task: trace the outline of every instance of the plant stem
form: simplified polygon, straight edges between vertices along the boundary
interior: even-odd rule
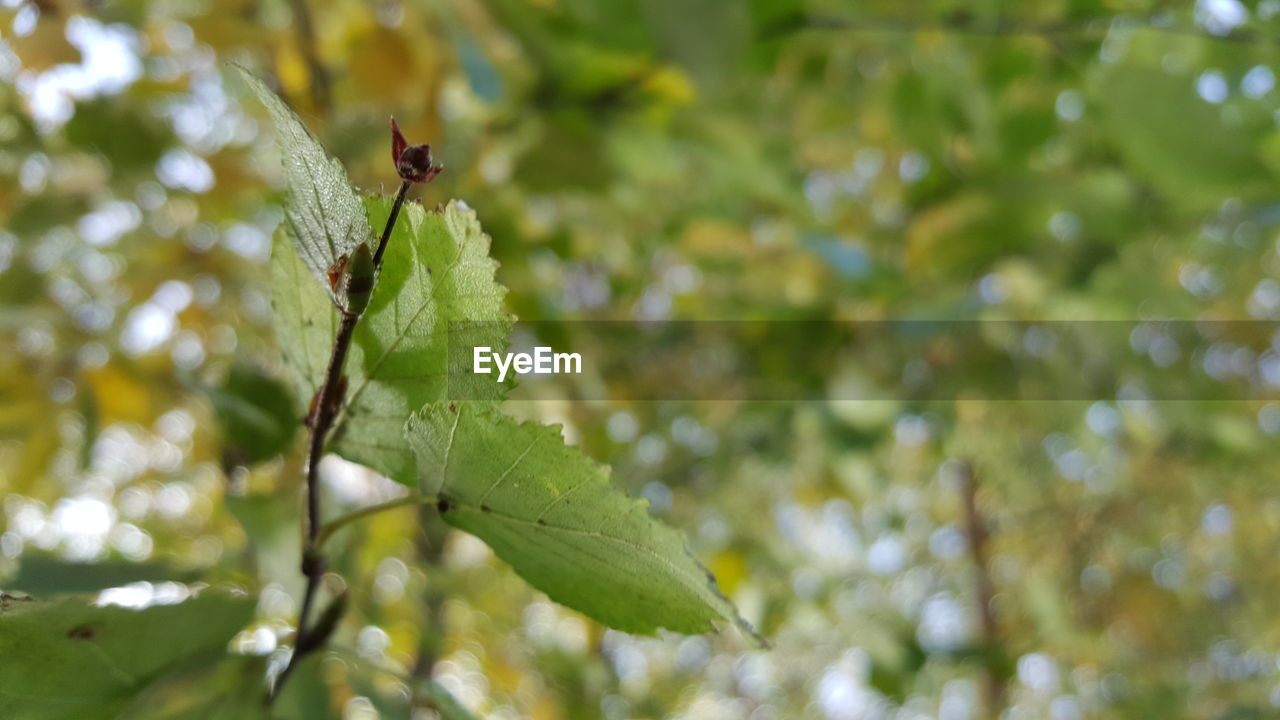
[[[444,649],[444,607],[447,597],[446,589],[439,581],[434,571],[440,567],[448,528],[437,508],[427,505],[419,508],[418,515],[421,530],[418,534],[416,544],[419,557],[427,574],[427,582],[419,601],[423,611],[421,627],[418,643],[417,656],[412,665],[409,685],[413,692],[415,700],[422,699],[424,706],[444,712],[443,708],[433,707],[429,698],[420,698],[420,689],[427,688],[434,674],[434,668]]]
[[[386,226],[373,256],[373,261],[375,268],[380,268],[383,256],[401,207],[411,183],[407,180],[402,182],[391,209]]]
[[[366,517],[386,511],[408,506],[424,504],[436,501],[437,497],[418,494],[413,494],[359,509],[330,521],[321,527],[316,543],[319,548],[335,533],[347,525]]]
[[[307,509],[306,540],[304,545],[301,569],[307,579],[298,622],[293,655],[276,680],[267,700],[277,698],[286,680],[304,657],[323,646],[325,638],[310,636],[316,628],[307,624],[327,563],[321,552],[321,514],[318,468],[329,432],[344,400],[346,385],[342,370],[361,312],[350,313],[339,307],[341,318],[322,386],[316,396],[313,409],[305,422],[310,429],[306,476]],[[410,184],[404,181],[397,194],[373,259],[375,282],[385,250]]]

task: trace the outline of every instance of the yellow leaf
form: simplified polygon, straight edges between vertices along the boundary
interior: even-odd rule
[[[739,256],[753,246],[748,236],[740,227],[720,220],[704,218],[691,221],[685,226],[680,245],[691,253],[702,256]]]
[[[686,74],[675,68],[664,67],[657,70],[646,77],[643,84],[644,89],[655,98],[679,105],[688,105],[697,99],[696,89]]]
[[[221,7],[219,11],[206,14],[195,14],[187,19],[195,37],[199,42],[209,45],[217,50],[228,50],[243,47],[249,47],[263,43],[266,32],[262,26],[248,20],[241,10]]]
[[[350,42],[348,66],[353,86],[365,95],[395,101],[407,88],[414,87],[415,83],[407,81],[412,78],[415,65],[413,53],[401,34],[378,24],[354,35]]]
[[[37,422],[25,436],[12,477],[5,478],[0,472],[0,486],[6,487],[6,491],[21,494],[30,493],[34,481],[43,476],[54,454],[60,446],[58,430],[54,422],[50,418],[43,422]]]
[[[304,57],[291,45],[280,45],[276,57],[276,72],[280,85],[281,95],[291,98],[305,96],[309,91],[311,80],[310,72]]]
[[[103,424],[114,422],[130,422],[146,424],[152,421],[153,415],[149,390],[146,386],[118,369],[109,365],[87,373],[89,384],[96,396]]]
[[[735,550],[726,550],[720,552],[711,559],[710,568],[722,590],[727,595],[732,596],[738,585],[747,577],[747,565],[742,553]]]
[[[81,55],[78,49],[65,38],[64,23],[60,19],[42,16],[31,33],[21,37],[12,38],[10,42],[15,53],[24,67],[36,71],[44,71],[60,64],[73,64],[81,62]]]

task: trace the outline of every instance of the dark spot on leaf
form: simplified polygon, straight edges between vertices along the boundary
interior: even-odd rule
[[[451,507],[449,501],[447,497],[441,496],[438,501],[437,506],[437,510],[442,514],[448,511]]]
[[[14,602],[28,602],[34,600],[29,596],[16,596],[0,591],[0,611],[5,611],[9,610]]]
[[[82,625],[74,628],[68,632],[68,639],[87,640],[91,639],[95,636],[97,631],[94,627],[87,625]]]
[[[484,512],[489,513],[487,512],[492,512],[492,510],[489,506],[482,504],[480,507],[481,511]]]
[[[542,526],[546,526],[547,523],[542,519],[540,518],[536,520],[537,524]]]
[[[456,413],[457,412],[457,408],[456,403],[451,402],[449,405],[449,410]]]

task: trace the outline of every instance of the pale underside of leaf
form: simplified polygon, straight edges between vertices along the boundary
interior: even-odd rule
[[[272,308],[277,337],[287,371],[294,386],[301,416],[323,379],[338,326],[337,312],[324,289],[311,276],[282,230],[278,230],[273,238],[272,261]]]
[[[497,263],[488,257],[489,238],[483,233],[472,209],[453,201],[440,212],[429,211],[416,203],[405,203],[389,243],[373,297],[356,330],[344,369],[348,384],[346,404],[335,424],[329,447],[342,456],[410,486],[417,481],[413,455],[404,438],[403,426],[413,412],[426,404],[461,394],[482,399],[499,399],[506,388],[488,378],[474,375],[458,362],[466,352],[449,354],[450,339],[504,349],[513,319],[501,306],[506,290],[493,279]],[[304,264],[279,235],[273,247],[273,311],[285,364],[294,383],[302,413],[324,377],[338,323],[338,315],[321,284],[309,278]],[[390,198],[368,197],[365,201],[372,224],[383,226],[392,206]]]
[[[404,431],[418,453],[421,491],[436,499],[447,522],[482,539],[529,583],[557,601],[614,628],[637,633],[653,633],[660,627],[687,633],[708,632],[718,620],[734,623],[756,642],[760,640],[717,587],[711,574],[688,552],[681,534],[648,516],[647,502],[630,498],[610,484],[607,469],[563,442],[558,428],[518,422],[501,414],[489,403],[433,403],[412,417]]]
[[[242,69],[241,74],[258,99],[265,105],[275,125],[288,192],[284,225],[300,256],[313,277],[327,290],[327,271],[340,256],[349,254],[359,243],[372,240],[372,231],[360,199],[354,191],[343,167],[336,159],[330,158],[292,110],[273,92],[254,76]]]

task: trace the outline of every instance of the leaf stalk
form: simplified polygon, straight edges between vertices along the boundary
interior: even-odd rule
[[[419,494],[413,494],[381,503],[363,507],[328,522],[321,527],[317,540],[317,546],[321,547],[337,532],[352,523],[373,515],[400,508],[437,502],[437,496]]]

